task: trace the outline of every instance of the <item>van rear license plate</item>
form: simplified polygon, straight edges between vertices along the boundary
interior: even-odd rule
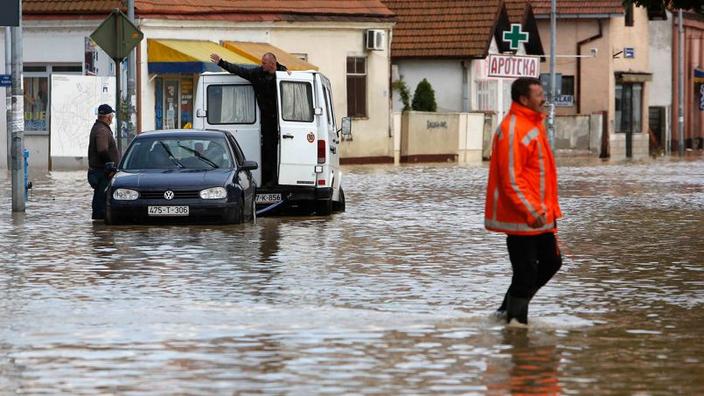
[[[148,206],[148,216],[189,216],[189,206]]]
[[[257,194],[255,199],[255,203],[258,204],[264,204],[277,203],[282,201],[281,194]]]

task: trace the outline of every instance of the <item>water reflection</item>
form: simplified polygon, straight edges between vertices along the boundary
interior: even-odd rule
[[[25,215],[10,215],[9,179],[0,177],[3,194],[0,208],[0,393],[130,394],[348,393],[375,394],[673,394],[704,393],[703,360],[704,250],[704,160],[609,165],[574,163],[559,168],[563,211],[560,236],[565,257],[564,267],[531,304],[531,330],[513,333],[487,316],[499,303],[511,277],[504,236],[485,233],[482,223],[486,168],[445,165],[347,168],[348,212],[328,218],[300,217],[259,218],[257,224],[226,226],[139,226],[109,227],[90,221],[90,191],[82,172],[33,177],[35,186]]]

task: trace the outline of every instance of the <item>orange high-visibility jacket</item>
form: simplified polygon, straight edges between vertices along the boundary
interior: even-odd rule
[[[488,230],[506,233],[512,235],[534,235],[555,231],[555,220],[562,216],[558,201],[557,176],[555,162],[546,133],[543,114],[534,111],[513,101],[509,112],[502,122],[493,139],[485,209],[485,226]],[[530,227],[537,217],[546,214],[546,224],[538,229]]]

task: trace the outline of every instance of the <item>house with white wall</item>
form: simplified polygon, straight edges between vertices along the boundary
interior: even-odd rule
[[[136,25],[144,34],[144,39],[136,48],[136,88],[137,132],[169,127],[188,127],[193,117],[193,90],[199,73],[214,68],[207,58],[214,45],[223,54],[233,53],[232,48],[250,43],[262,44],[272,51],[318,69],[331,80],[337,121],[346,116],[353,117],[352,138],[341,145],[342,162],[393,162],[390,122],[390,50],[388,46],[394,21],[394,14],[378,0],[358,0],[341,2],[333,0],[311,1],[224,2],[215,0],[203,0],[195,4],[175,0],[153,1],[135,0]],[[91,48],[87,39],[112,9],[121,7],[122,2],[115,0],[56,2],[24,0],[23,7],[25,102],[25,145],[30,151],[32,169],[50,169],[50,125],[52,116],[47,98],[51,97],[50,76],[59,73],[114,75],[114,67],[102,51]],[[171,45],[172,52],[181,54],[170,59],[158,58],[150,48],[165,43]],[[257,52],[250,49],[243,57],[243,63],[256,63]],[[3,119],[0,123],[0,141],[6,141],[6,130]],[[156,68],[157,64],[172,63],[172,68]],[[6,166],[5,156],[0,156],[0,166]],[[4,112],[4,103],[0,103],[0,112]],[[370,32],[374,43],[367,39]]]

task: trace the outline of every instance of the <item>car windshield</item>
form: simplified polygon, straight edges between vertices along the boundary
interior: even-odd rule
[[[122,169],[127,170],[154,169],[193,169],[204,170],[220,168],[233,168],[233,163],[230,151],[224,137],[213,137],[201,138],[187,137],[183,138],[173,137],[153,137],[151,138],[141,138],[134,141],[125,155]]]

